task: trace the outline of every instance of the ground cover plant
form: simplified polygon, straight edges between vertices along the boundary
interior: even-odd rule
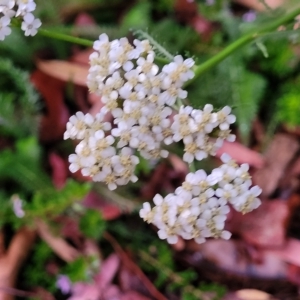
[[[296,299],[299,283],[299,178],[299,106],[298,102],[299,28],[300,7],[298,1],[189,1],[185,0],[129,1],[45,1],[0,0],[0,215],[0,299],[254,299]]]

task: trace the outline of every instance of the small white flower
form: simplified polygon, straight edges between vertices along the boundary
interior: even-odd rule
[[[158,73],[159,69],[158,66],[154,64],[154,60],[155,56],[154,52],[148,54],[146,59],[142,57],[140,57],[137,61],[137,69],[139,73],[143,73],[148,76],[150,77],[154,76]]]
[[[24,21],[22,22],[21,29],[25,32],[25,36],[32,36],[36,35],[37,31],[37,30],[41,25],[42,24],[40,20],[34,18],[33,14],[29,13],[28,13],[23,17]]]
[[[13,195],[11,198],[11,199],[13,202],[13,210],[15,214],[18,218],[23,218],[25,215],[25,213],[23,209],[23,202],[18,195]]]
[[[183,56],[178,55],[174,57],[174,61],[169,64],[164,66],[162,71],[166,73],[169,78],[172,82],[176,82],[181,84],[185,82],[194,77],[194,73],[191,69],[195,63],[193,59],[189,58],[190,59],[183,60]]]
[[[70,117],[69,121],[66,126],[67,128],[66,132],[64,134],[64,139],[82,139],[86,136],[87,130],[88,125],[92,125],[93,121],[94,121],[93,117],[89,114],[85,115],[81,112],[77,112],[76,114]]]
[[[175,104],[177,98],[184,99],[186,99],[188,94],[186,90],[181,89],[181,85],[180,85],[177,83],[172,83],[170,80],[169,82],[167,77],[163,80],[162,87],[165,91],[162,94],[162,96],[164,100],[167,105],[171,106]]]
[[[16,16],[20,16],[21,15],[23,16],[29,13],[34,11],[36,7],[36,2],[35,4],[34,0],[17,0],[18,9],[16,13]]]
[[[225,184],[223,188],[218,188],[216,191],[216,196],[227,201],[229,201],[234,198],[237,197],[238,194],[236,190],[232,184]]]
[[[147,219],[150,217],[149,216],[149,215],[151,212],[151,207],[149,203],[150,202],[145,202],[144,204],[143,202],[143,207],[139,212],[140,217],[146,221],[151,221]]]
[[[6,36],[10,35],[11,31],[11,28],[9,26],[11,20],[8,16],[4,16],[0,18],[0,41],[2,41],[4,40]]]
[[[188,139],[189,142],[189,140],[192,134],[196,131],[197,127],[194,120],[193,119],[190,115],[191,111],[192,112],[193,108],[189,106],[183,107],[185,106],[182,106],[179,111],[179,113],[174,116],[173,119],[173,124],[171,125],[171,129],[172,129],[174,134],[173,138],[175,142],[178,142],[183,139]]]
[[[212,112],[213,110],[213,106],[209,104],[207,104],[206,106],[205,104],[203,111],[202,110],[194,109],[191,114],[191,115],[194,119],[196,123],[198,128],[198,132],[204,131],[206,133],[210,133],[218,125],[217,120],[217,114]]]
[[[73,173],[77,172],[78,170],[82,168],[81,164],[80,163],[80,157],[76,154],[73,154],[69,155],[69,156],[68,160],[70,164],[69,166],[69,170]]]
[[[249,212],[257,208],[261,205],[261,201],[258,197],[261,193],[262,190],[257,186],[254,186],[248,191],[236,198],[231,201],[233,205],[236,210],[241,212],[244,214]]]
[[[219,122],[219,126],[221,130],[228,130],[230,125],[231,124],[232,124],[236,121],[236,117],[234,115],[230,114],[231,110],[232,109],[228,106],[225,106],[222,110],[217,113],[218,120]]]
[[[110,48],[110,44],[108,36],[104,33],[100,35],[98,40],[94,42],[93,46],[94,50],[98,51],[98,52],[106,54],[109,50]]]
[[[217,168],[213,170],[211,174],[207,176],[207,181],[210,183],[208,184],[212,186],[220,182],[223,178],[224,172],[219,168]]]
[[[133,42],[134,46],[135,44],[136,50],[137,50],[139,54],[150,53],[148,52],[153,52],[152,46],[151,45],[149,41],[147,40],[140,41],[140,40],[135,39]]]
[[[0,13],[4,14],[3,15],[8,17],[11,18],[15,15],[15,11],[13,9],[15,5],[15,1],[13,0],[1,0],[0,3]]]
[[[224,230],[221,232],[221,236],[220,237],[226,240],[229,240],[232,235],[229,231]]]

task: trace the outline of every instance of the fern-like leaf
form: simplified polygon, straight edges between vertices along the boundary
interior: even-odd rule
[[[158,42],[147,32],[139,29],[140,30],[134,30],[133,33],[138,39],[142,40],[147,39],[153,47],[157,55],[163,58],[165,58],[169,60],[173,60],[174,56],[170,53]]]
[[[38,113],[39,109],[38,96],[30,82],[28,73],[17,68],[8,60],[0,59],[0,108],[1,106],[0,115],[0,133],[18,138],[27,136],[30,134],[37,134],[38,130]]]

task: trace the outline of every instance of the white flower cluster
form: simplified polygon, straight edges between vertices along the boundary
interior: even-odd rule
[[[155,206],[151,209],[150,203],[146,202],[140,212],[140,216],[149,223],[152,223],[158,227],[158,235],[161,239],[165,239],[172,244],[177,242],[179,236],[185,239],[194,239],[198,243],[203,243],[208,237],[229,239],[232,234],[224,229],[226,217],[230,210],[228,204],[229,203],[239,212],[246,213],[251,211],[259,206],[261,202],[257,197],[261,194],[261,189],[257,186],[250,188],[252,183],[251,178],[248,172],[249,166],[246,164],[239,166],[225,153],[221,158],[224,164],[213,170],[211,174],[207,175],[203,170],[188,174],[182,185],[176,189],[174,194],[169,194],[164,198],[158,194],[153,199]]]
[[[89,114],[84,115],[82,112],[77,112],[76,115],[72,116],[67,124],[67,131],[65,132],[64,139],[78,139],[82,140],[76,147],[75,152],[77,153],[69,155],[70,168],[71,173],[80,170],[84,176],[91,176],[95,182],[96,181],[105,182],[110,190],[116,189],[118,185],[126,185],[129,181],[136,182],[138,178],[134,174],[135,167],[139,162],[138,156],[133,155],[132,149],[128,147],[124,147],[117,153],[116,149],[113,145],[115,142],[115,138],[111,135],[106,135],[107,131],[111,130],[111,124],[108,122],[104,122],[105,113],[101,112],[94,117]]]
[[[25,32],[25,36],[33,36],[37,33],[37,29],[41,26],[41,22],[38,18],[37,20],[32,13],[36,7],[36,3],[32,0],[0,0],[0,41],[4,40],[6,36],[10,35],[11,31],[10,25],[12,17],[19,17],[23,19],[22,26],[21,24],[21,29]]]
[[[181,107],[178,114],[174,116],[174,121],[171,127],[174,142],[178,142],[182,139],[185,146],[183,160],[189,163],[193,162],[195,159],[199,161],[208,157],[208,155],[215,155],[217,150],[222,146],[224,139],[233,142],[235,139],[235,135],[230,134],[229,126],[235,122],[236,118],[234,115],[230,114],[231,108],[227,106],[217,112],[213,112],[213,106],[209,104],[206,104],[203,110],[193,108],[189,106]]]
[[[90,91],[99,94],[104,105],[102,112],[111,112],[117,127],[112,130],[112,135],[119,138],[118,148],[128,145],[132,148],[138,149],[143,157],[147,159],[153,158],[166,157],[169,153],[161,148],[161,142],[168,144],[173,142],[173,134],[170,129],[172,109],[177,99],[183,99],[187,98],[187,92],[182,89],[184,83],[195,76],[191,69],[195,63],[192,59],[183,60],[182,56],[176,56],[172,62],[164,66],[161,70],[154,62],[155,54],[148,40],[134,40],[133,45],[128,42],[127,38],[121,38],[110,42],[106,34],[102,34],[94,44],[95,52],[90,55],[90,68],[88,78],[88,84]]]
[[[161,68],[155,64],[155,54],[148,40],[134,40],[132,46],[125,37],[111,42],[106,34],[101,34],[93,47],[95,52],[90,55],[90,68],[88,78],[88,86],[90,91],[99,95],[103,104],[101,111],[94,117],[79,112],[69,120],[64,138],[81,140],[75,149],[76,153],[69,156],[71,173],[81,169],[83,175],[92,177],[94,181],[106,182],[109,189],[114,189],[119,185],[125,185],[130,181],[135,182],[138,178],[133,174],[139,159],[133,153],[138,150],[140,155],[148,160],[168,157],[168,151],[163,150],[163,146],[182,141],[184,145],[183,160],[189,163],[216,154],[216,150],[222,146],[224,140],[233,142],[236,136],[231,134],[230,126],[237,119],[231,113],[231,108],[227,106],[216,112],[211,104],[206,104],[203,110],[181,105],[188,93],[183,89],[184,84],[194,76],[192,69],[194,62],[191,58],[184,60],[182,56],[175,56],[172,62]],[[184,183],[165,198],[159,195],[154,198],[155,207],[151,208],[148,202],[143,205],[140,215],[144,220],[157,226],[159,237],[175,244],[179,235],[185,239],[195,239],[199,244],[209,237],[230,239],[231,234],[224,229],[226,217],[229,211],[229,204],[238,211],[246,213],[260,206],[260,200],[256,197],[262,192],[258,186],[251,187],[252,182],[248,172],[249,166],[245,164],[239,166],[227,155],[222,155],[223,164],[209,175],[202,170],[188,174]],[[107,113],[111,114],[114,119],[113,124],[104,121]]]
[[[81,168],[83,175],[92,176],[94,181],[104,181],[109,183],[111,189],[117,186],[111,183],[117,178],[124,185],[130,180],[137,180],[132,174],[138,158],[133,159],[131,168],[126,171],[126,180],[120,180],[120,176],[110,175],[109,180],[104,178],[112,167],[106,169],[105,175],[99,175],[103,169],[103,164],[107,164],[107,159],[111,157],[124,147],[139,151],[141,156],[147,159],[167,158],[168,153],[162,146],[183,140],[185,147],[185,153],[183,159],[190,164],[194,159],[201,160],[210,155],[214,155],[225,139],[232,141],[236,138],[230,133],[229,125],[235,122],[235,116],[230,114],[231,110],[228,106],[217,112],[213,112],[213,105],[206,105],[203,110],[182,106],[177,114],[172,119],[172,114],[177,112],[175,105],[187,97],[187,92],[182,89],[184,83],[193,78],[194,74],[191,69],[195,62],[191,59],[184,60],[180,55],[174,57],[173,61],[160,69],[154,62],[155,54],[148,40],[134,40],[132,46],[125,37],[119,40],[109,41],[107,34],[102,34],[93,46],[95,51],[90,56],[90,68],[88,78],[88,84],[90,91],[100,95],[104,106],[99,114],[95,119],[89,114],[85,116],[81,113],[71,117],[64,138],[79,139],[84,140],[76,147],[76,154],[70,156],[70,170],[74,172]],[[111,113],[114,119],[115,128],[111,129],[110,123],[101,123],[106,113]],[[110,135],[105,137],[105,132],[111,130]],[[95,146],[101,142],[101,146]]]

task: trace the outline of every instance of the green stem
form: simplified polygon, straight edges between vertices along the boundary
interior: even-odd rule
[[[39,29],[38,32],[40,35],[51,38],[68,42],[84,46],[91,47],[93,46],[93,41],[76,37],[71,36],[66,34],[60,33],[53,31],[45,29]]]
[[[203,63],[199,65],[194,68],[195,75],[193,79],[187,82],[185,85],[186,86],[190,84],[205,72],[215,66],[227,57],[245,45],[249,43],[258,37],[264,34],[277,29],[281,25],[285,24],[291,21],[300,14],[300,7],[269,24],[265,26],[260,29],[255,30],[241,37],[237,40],[225,48],[217,54]],[[93,44],[93,42],[89,40],[71,36],[69,35],[60,33],[45,29],[39,29],[38,33],[46,37],[57,39],[81,45],[91,47]],[[168,63],[162,58],[158,58],[158,61],[161,61],[163,63]]]
[[[195,173],[196,171],[196,167],[194,162],[193,162],[189,164],[189,170],[190,172]]]
[[[193,79],[186,83],[185,87],[190,84],[205,72],[215,66],[230,55],[243,46],[254,40],[256,38],[264,34],[274,30],[280,26],[289,22],[293,19],[300,14],[300,7],[299,7],[286,15],[267,25],[260,29],[255,30],[241,37],[237,40],[225,48],[217,54],[203,63],[195,67],[194,71],[195,75]]]
[[[56,32],[48,29],[39,29],[38,32],[40,35],[51,38],[68,42],[84,46],[91,47],[93,46],[93,41],[86,39],[70,36],[71,35]],[[162,57],[156,56],[155,59],[155,61],[161,64],[166,64],[170,62],[171,61],[167,59]]]

